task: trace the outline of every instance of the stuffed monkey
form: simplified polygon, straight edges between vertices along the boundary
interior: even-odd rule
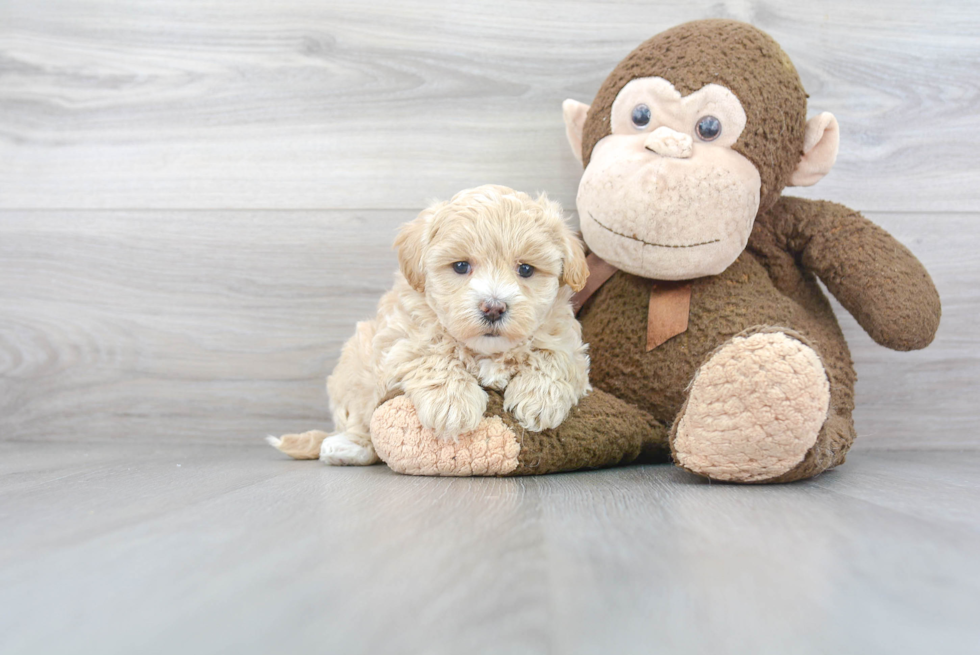
[[[703,20],[680,25],[643,42],[610,73],[590,107],[571,100],[563,104],[567,133],[574,154],[585,166],[576,199],[583,235],[590,252],[590,281],[578,298],[584,340],[590,344],[592,394],[583,399],[558,429],[527,433],[503,411],[499,394],[493,393],[483,425],[457,442],[441,441],[421,427],[407,398],[397,397],[379,407],[372,420],[372,437],[380,457],[397,472],[433,475],[523,475],[609,466],[638,460],[667,461],[710,479],[746,483],[786,482],[810,477],[842,463],[855,437],[853,419],[855,376],[848,348],[818,278],[878,344],[897,350],[921,349],[932,341],[940,319],[940,299],[926,270],[904,246],[858,213],[838,204],[781,196],[784,187],[813,185],[831,170],[838,148],[838,122],[827,112],[806,120],[807,97],[792,62],[773,39],[753,26],[729,20]]]

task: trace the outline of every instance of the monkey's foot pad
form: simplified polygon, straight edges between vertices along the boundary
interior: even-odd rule
[[[816,440],[828,413],[830,394],[828,377],[817,353],[807,345],[781,331],[768,331],[734,338],[715,353],[699,370],[694,379],[686,406],[676,424],[672,447],[677,464],[688,470],[715,480],[742,482],[763,482],[785,473],[801,462]]]
[[[433,431],[421,427],[412,402],[404,396],[399,396],[385,403],[374,412],[371,423],[372,442],[379,456],[395,472],[412,475],[445,476],[490,476],[505,475],[516,470],[521,448],[516,434],[497,416],[485,418],[476,430],[459,436],[456,441],[437,438]]]

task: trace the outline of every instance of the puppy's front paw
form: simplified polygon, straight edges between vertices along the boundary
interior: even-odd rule
[[[579,400],[569,383],[548,378],[536,373],[526,372],[513,377],[504,392],[504,410],[510,413],[526,429],[536,432],[557,427],[563,422],[571,408]]]
[[[487,393],[474,381],[450,383],[443,386],[414,392],[411,396],[418,417],[423,427],[431,429],[441,438],[452,439],[477,428],[483,418],[488,402]]]

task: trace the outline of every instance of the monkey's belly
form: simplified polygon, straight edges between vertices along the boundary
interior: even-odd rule
[[[777,290],[765,269],[751,253],[745,252],[721,275],[693,280],[688,330],[649,352],[645,350],[650,281],[618,271],[589,301],[579,315],[583,328],[583,339],[589,344],[591,361],[590,381],[594,386],[634,405],[668,424],[673,421],[686,397],[686,390],[698,367],[706,361],[712,352],[733,336],[747,329],[759,326],[783,327],[797,332],[812,340],[825,363],[833,388],[834,402],[848,413],[853,404],[852,392],[854,377],[847,348],[829,305],[813,281],[807,289],[810,310]]]

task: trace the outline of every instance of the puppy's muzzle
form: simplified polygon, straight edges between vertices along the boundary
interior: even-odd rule
[[[495,299],[483,300],[478,307],[485,321],[491,324],[496,324],[502,319],[507,310],[507,305],[502,301]]]

